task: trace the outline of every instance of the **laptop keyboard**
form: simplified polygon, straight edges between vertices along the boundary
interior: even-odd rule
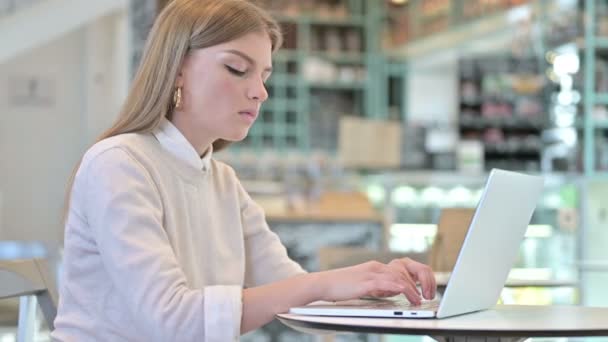
[[[424,301],[419,305],[413,305],[406,301],[402,300],[395,301],[379,301],[375,303],[371,303],[364,306],[364,308],[373,309],[380,309],[397,308],[405,310],[433,310],[438,308],[440,303],[438,300],[428,301]]]

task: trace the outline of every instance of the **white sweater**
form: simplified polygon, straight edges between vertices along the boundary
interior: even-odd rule
[[[242,289],[272,282],[304,272],[299,265],[290,260],[276,235],[269,230],[262,209],[253,202],[241,185],[230,167],[211,158],[211,149],[202,160],[180,131],[165,119],[155,134],[124,134],[101,141],[88,150],[76,175],[66,227],[63,269],[60,282],[60,300],[52,339],[64,341],[235,341],[239,338],[242,307]]]

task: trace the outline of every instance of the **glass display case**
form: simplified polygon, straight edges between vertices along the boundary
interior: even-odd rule
[[[578,253],[577,246],[579,219],[580,196],[579,177],[553,174],[545,176],[545,190],[532,218],[510,276],[517,279],[538,279],[560,281],[559,285],[506,288],[500,298],[503,303],[522,304],[575,304],[580,303],[577,268]],[[367,176],[363,183],[366,192],[376,207],[383,212],[386,228],[387,248],[393,251],[406,252],[429,252],[437,232],[437,224],[442,208],[475,208],[481,196],[488,174],[470,175],[454,173],[429,172],[389,173]]]

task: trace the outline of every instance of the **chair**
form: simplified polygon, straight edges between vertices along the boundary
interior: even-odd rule
[[[416,261],[423,263],[427,263],[427,253],[409,253],[386,251],[377,251],[362,247],[342,247],[326,247],[319,249],[318,255],[319,259],[319,270],[326,270],[351,266],[374,260],[384,263],[387,263],[394,259],[408,257]]]
[[[441,213],[437,227],[437,232],[430,253],[430,266],[436,272],[452,272],[457,258],[466,235],[475,210],[470,208],[443,208]]]
[[[20,260],[0,261],[0,299],[20,297],[18,325],[17,341],[26,341],[31,340],[31,334],[34,329],[33,324],[35,320],[36,302],[40,305],[43,315],[50,330],[54,329],[53,323],[56,315],[58,295],[57,289],[47,261],[43,259],[22,259]]]

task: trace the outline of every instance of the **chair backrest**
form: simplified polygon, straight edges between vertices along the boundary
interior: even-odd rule
[[[58,293],[53,276],[46,260],[42,259],[22,259],[20,260],[0,261],[0,299],[27,296],[36,296],[46,321],[50,329],[54,329],[53,323],[56,315],[58,298]]]
[[[452,272],[457,258],[469,228],[475,209],[469,208],[443,208],[441,213],[437,227],[437,232],[431,249],[430,258],[430,265],[433,270],[437,272]]]

